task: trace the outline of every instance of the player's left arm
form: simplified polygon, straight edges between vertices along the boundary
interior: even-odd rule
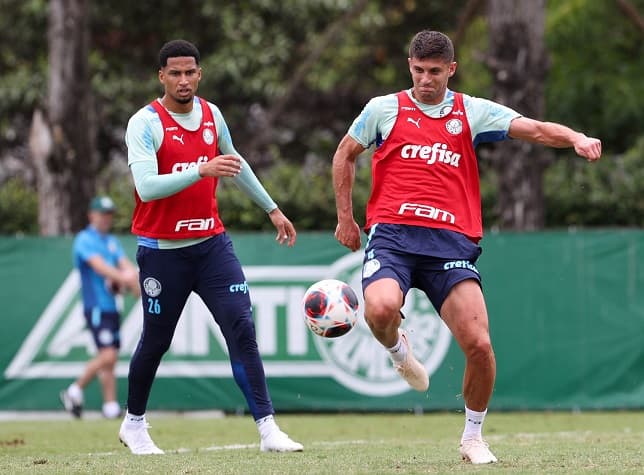
[[[510,137],[557,148],[564,148],[573,147],[576,153],[589,161],[593,161],[598,160],[601,156],[601,142],[598,138],[589,137],[566,126],[557,123],[540,121],[524,117],[519,117],[512,120],[508,132]]]
[[[216,106],[210,104],[215,120],[218,137],[218,144],[219,150],[222,154],[238,156],[240,163],[240,172],[230,178],[238,188],[266,212],[277,231],[276,241],[282,244],[287,243],[289,247],[294,245],[296,240],[296,231],[294,225],[282,212],[261,183],[253,171],[249,163],[238,153],[233,144],[230,132],[222,113]]]

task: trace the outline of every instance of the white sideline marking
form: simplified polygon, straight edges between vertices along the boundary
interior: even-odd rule
[[[353,440],[346,441],[323,441],[313,442],[306,445],[319,446],[326,446],[349,445],[363,445],[371,443],[384,443],[384,441]],[[259,444],[228,444],[228,445],[208,447],[200,450],[210,451],[233,450],[259,448]],[[189,451],[191,449],[184,449]]]
[[[164,449],[166,454],[180,454],[204,451],[224,451],[256,449],[259,449],[259,444],[255,443],[251,444],[230,444],[219,446],[213,446],[197,449],[186,448],[182,447],[177,449]],[[374,441],[364,440],[347,440],[343,441],[320,441],[307,444],[307,446],[327,446],[350,445],[361,445],[385,443],[387,442],[384,440],[378,440]],[[108,456],[121,455],[124,453],[129,453],[129,449],[124,448],[124,451],[116,453],[114,452],[89,453],[88,455],[95,456]]]
[[[175,449],[163,449],[166,454],[180,454],[204,451],[227,451],[238,450],[259,449],[259,444],[255,443],[251,444],[228,444],[220,446],[212,446],[203,448],[193,449],[182,447]],[[350,445],[384,444],[389,441],[383,440],[359,440],[327,441],[320,441],[308,443],[307,446],[327,446]],[[116,452],[105,452],[89,453],[90,456],[111,456],[129,454],[129,449],[124,447],[122,451]]]
[[[354,445],[378,444],[386,443],[388,442],[384,440],[350,440],[348,441],[326,441],[314,442],[310,445],[323,446],[330,446],[345,445],[347,444]]]
[[[209,451],[214,451],[233,450],[246,449],[259,448],[259,444],[227,444],[229,445],[217,446],[213,446],[207,447],[200,450]]]
[[[69,420],[75,420],[71,415],[62,409],[55,411],[0,411],[0,421],[46,421]],[[152,419],[159,417],[174,417],[179,416],[190,419],[198,418],[196,419],[225,418],[225,412],[217,410],[180,411],[153,411],[147,413],[148,417]],[[100,411],[92,411],[84,410],[82,420],[95,420],[104,419]]]
[[[566,438],[570,438],[587,437],[593,434],[593,431],[587,430],[582,431],[567,431],[532,433],[524,433],[526,432],[510,434],[497,434],[488,436],[484,436],[484,438],[490,441],[501,441],[509,438],[516,439],[538,439],[555,437]]]

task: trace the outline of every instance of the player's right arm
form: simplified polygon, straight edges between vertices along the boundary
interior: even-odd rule
[[[396,95],[390,95],[376,97],[370,100],[352,124],[348,132],[340,142],[333,158],[332,172],[338,222],[335,234],[336,239],[343,245],[354,251],[358,250],[361,245],[361,235],[360,228],[353,217],[352,191],[355,178],[355,163],[358,157],[362,152],[373,144],[379,145],[388,135],[395,120],[398,105]]]
[[[160,119],[155,111],[151,111],[147,108],[143,108],[130,118],[126,131],[125,140],[128,151],[128,161],[136,190],[142,201],[146,202],[167,197],[180,191],[196,182],[201,178],[197,167],[191,167],[180,172],[159,175],[156,152],[160,148],[163,137],[163,130]]]
[[[358,250],[361,246],[360,229],[353,216],[352,192],[355,176],[355,163],[357,158],[366,148],[347,133],[341,141],[333,157],[332,172],[338,222],[335,233],[336,239],[343,245],[354,251]]]
[[[95,254],[86,260],[87,264],[98,274],[105,278],[106,280],[117,283],[121,287],[131,289],[133,278],[131,271],[122,270],[107,263],[102,256]]]
[[[124,281],[121,285],[126,291],[130,292],[136,297],[140,296],[139,275],[138,269],[134,264],[127,256],[119,241],[113,236],[114,238],[114,242],[118,249],[117,266],[118,270],[120,271]]]
[[[122,270],[118,267],[112,265],[103,258],[94,241],[86,233],[80,233],[76,238],[74,244],[74,252],[78,262],[84,262],[96,273],[108,281],[114,282],[121,286],[129,285],[131,277],[129,273]]]

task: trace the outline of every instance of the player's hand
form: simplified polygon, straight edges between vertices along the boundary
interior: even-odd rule
[[[353,221],[339,222],[336,228],[335,237],[341,244],[353,251],[357,251],[361,246],[361,235],[360,228],[354,219]]]
[[[132,295],[136,297],[140,296],[139,275],[137,269],[133,268],[128,268],[121,271],[121,288],[126,291],[129,291]]]
[[[598,160],[601,156],[602,150],[601,141],[595,138],[583,136],[583,138],[575,143],[574,146],[575,152],[580,156],[587,159],[590,162]]]
[[[238,156],[230,154],[216,156],[207,162],[199,165],[199,175],[203,177],[233,177],[238,175],[241,171],[241,160]]]
[[[279,208],[276,208],[269,213],[269,217],[271,220],[277,231],[276,241],[280,244],[287,243],[290,248],[295,244],[296,238],[296,231],[293,225],[287,217],[283,214]]]
[[[121,290],[120,286],[119,286],[118,282],[115,281],[111,279],[106,279],[105,281],[105,285],[109,292],[115,295],[119,294]]]

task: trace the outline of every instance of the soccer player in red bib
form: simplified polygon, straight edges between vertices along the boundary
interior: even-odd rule
[[[159,79],[164,88],[164,95],[140,110],[130,118],[126,133],[129,165],[134,179],[136,204],[131,231],[138,237],[137,261],[139,266],[144,319],[142,334],[131,361],[128,379],[127,411],[119,432],[120,440],[135,454],[163,454],[148,434],[145,413],[153,381],[162,357],[169,347],[180,315],[191,291],[198,294],[212,313],[225,338],[234,378],[245,398],[259,431],[261,451],[290,452],[303,450],[303,446],[292,440],[277,426],[257,345],[248,286],[241,266],[218,213],[216,191],[219,177],[227,177],[266,211],[277,232],[277,243],[293,246],[296,239],[295,228],[279,209],[258,180],[248,164],[234,148],[228,128],[221,112],[215,105],[195,95],[202,74],[199,51],[191,42],[175,40],[164,44],[159,53]]]
[[[457,68],[451,39],[439,32],[425,30],[416,34],[410,43],[408,63],[413,85],[411,89],[371,99],[340,142],[333,159],[333,177],[338,220],[335,236],[339,242],[354,252],[361,247],[360,229],[352,214],[352,193],[356,159],[367,147],[376,144],[372,160],[372,190],[367,206],[365,229],[368,233],[364,259],[362,280],[365,303],[365,318],[375,338],[388,350],[394,367],[413,389],[425,392],[430,385],[427,370],[413,355],[406,333],[399,328],[403,317],[400,311],[407,291],[413,287],[424,291],[464,352],[466,362],[463,386],[465,409],[465,426],[461,439],[460,452],[463,459],[475,464],[497,462],[482,437],[482,426],[494,385],[496,368],[489,332],[487,311],[481,287],[481,279],[475,264],[481,251],[482,225],[478,169],[474,148],[479,143],[515,138],[554,147],[574,147],[575,153],[591,162],[601,157],[601,142],[562,125],[529,119],[502,105],[449,90],[446,84]]]

